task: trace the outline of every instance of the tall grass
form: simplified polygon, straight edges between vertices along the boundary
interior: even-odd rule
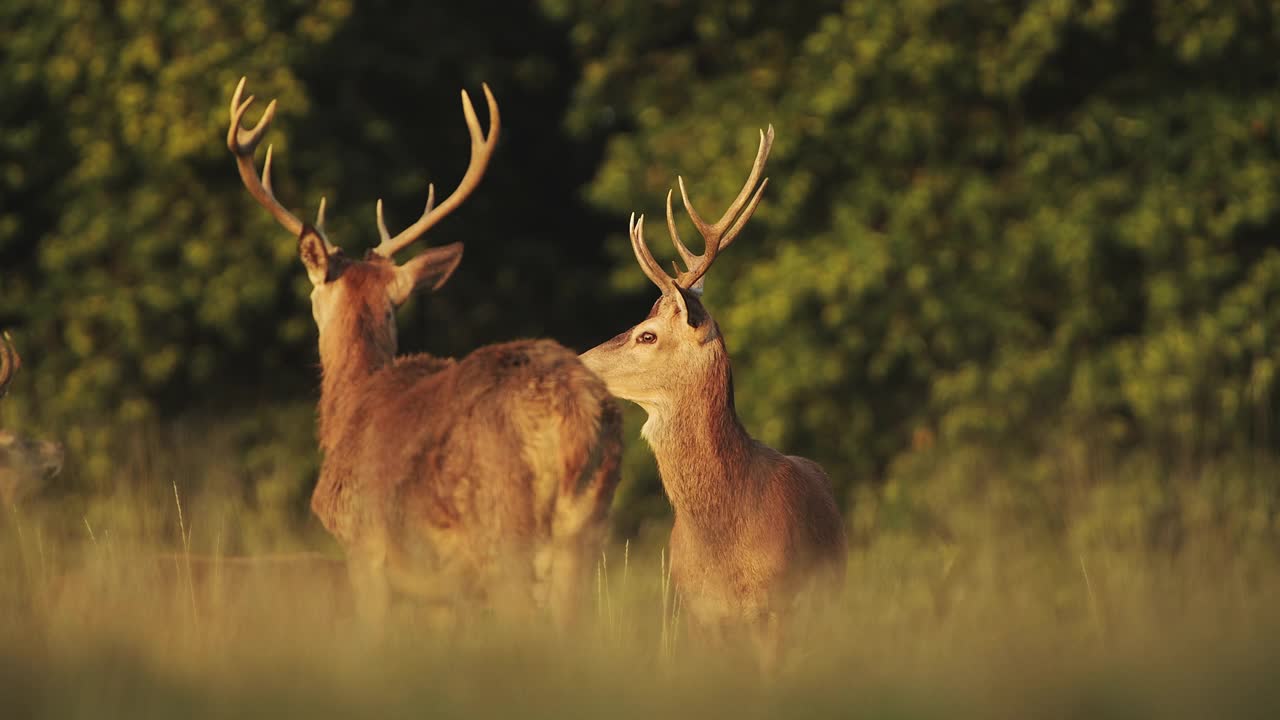
[[[1200,519],[1199,503],[1215,507],[1214,517],[1181,523],[1177,544],[1121,526],[1142,508],[1099,505],[1143,483],[1129,473],[1095,479],[1058,519],[1012,516],[1043,504],[1019,496],[1020,477],[954,470],[965,463],[923,463],[878,492],[864,491],[850,514],[854,535],[846,592],[836,615],[791,628],[787,658],[775,678],[761,680],[750,657],[701,645],[689,632],[671,581],[669,556],[660,541],[620,542],[600,557],[583,624],[566,637],[542,623],[516,623],[482,615],[454,623],[438,623],[410,603],[398,609],[387,632],[372,636],[354,624],[339,556],[302,518],[292,540],[245,526],[279,520],[279,512],[233,502],[189,476],[164,476],[163,468],[203,467],[215,477],[235,474],[234,459],[153,456],[154,475],[134,474],[135,491],[85,499],[69,508],[66,498],[8,512],[0,536],[0,703],[6,717],[379,717],[408,715],[438,717],[827,717],[1271,717],[1279,710],[1280,566],[1262,531],[1244,537],[1240,527],[1260,527],[1252,499],[1223,504],[1210,488],[1250,486],[1257,478],[1226,479],[1221,468],[1205,473],[1182,512]],[[173,447],[148,450],[154,454],[198,452]],[[246,546],[246,537],[271,538],[261,547]]]

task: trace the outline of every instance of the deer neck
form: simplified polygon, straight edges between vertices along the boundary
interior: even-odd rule
[[[394,335],[367,318],[355,317],[343,324],[332,324],[321,329],[319,347],[322,377],[319,426],[321,448],[327,450],[344,434],[361,395],[363,382],[376,372],[394,361],[396,346]]]
[[[732,508],[755,494],[750,471],[755,444],[739,420],[734,403],[731,370],[726,352],[720,352],[705,377],[705,381],[692,392],[673,394],[668,400],[648,406],[649,418],[642,432],[655,454],[664,487],[673,505],[677,517],[702,525],[729,522],[735,514]]]

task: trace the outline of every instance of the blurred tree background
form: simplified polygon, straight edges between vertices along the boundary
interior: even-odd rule
[[[243,192],[224,142],[229,94],[242,74],[258,98],[278,97],[276,190],[286,205],[309,215],[326,194],[333,238],[354,253],[374,242],[373,201],[385,196],[391,225],[415,218],[430,180],[448,191],[466,168],[466,142],[456,90],[490,83],[503,107],[503,141],[480,191],[427,242],[467,241],[466,260],[442,292],[412,301],[401,317],[404,349],[459,354],[486,342],[543,334],[582,350],[640,320],[655,293],[631,260],[624,219],[633,210],[659,218],[666,191],[683,174],[705,214],[717,214],[741,184],[763,125],[777,127],[766,200],[740,242],[716,262],[706,296],[731,345],[740,413],[760,440],[823,462],[852,506],[857,533],[904,524],[954,536],[963,520],[935,521],[949,507],[978,496],[1059,531],[1071,507],[1136,509],[1138,535],[1221,517],[1222,502],[1257,508],[1240,531],[1262,537],[1280,525],[1273,456],[1280,444],[1280,241],[1280,3],[1257,0],[1042,0],[976,3],[946,0],[816,2],[540,0],[539,4],[322,2],[54,3],[15,0],[0,7],[0,311],[29,360],[3,412],[69,439],[88,485],[118,483],[121,437],[197,417],[226,427],[249,484],[275,473],[286,503],[301,506],[315,473],[310,404],[316,395],[314,332],[293,244]],[[665,505],[633,411],[619,519],[625,534]],[[657,223],[651,245],[673,258]]]

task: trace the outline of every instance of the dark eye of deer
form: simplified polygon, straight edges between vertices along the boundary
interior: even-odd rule
[[[640,334],[637,338],[637,342],[643,344],[651,344],[655,342],[657,338],[654,333],[646,331]]]

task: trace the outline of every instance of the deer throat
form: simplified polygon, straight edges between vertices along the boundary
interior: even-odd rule
[[[394,340],[389,340],[370,329],[357,326],[356,332],[343,333],[341,337],[321,337],[320,354],[322,378],[319,408],[320,440],[322,448],[326,450],[343,434],[353,409],[359,402],[364,384],[372,375],[393,362],[395,353]]]
[[[720,407],[697,406],[685,407],[672,414],[651,413],[642,433],[654,451],[664,488],[677,514],[695,525],[716,524],[729,521],[738,514],[733,509],[755,495],[750,471],[754,442],[744,429],[731,405]]]

